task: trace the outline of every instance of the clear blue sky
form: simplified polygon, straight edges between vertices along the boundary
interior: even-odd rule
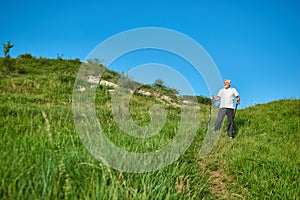
[[[223,78],[231,78],[232,86],[238,89],[242,99],[241,106],[245,107],[257,104],[285,98],[300,98],[300,3],[296,1],[230,1],[171,0],[167,1],[161,0],[144,1],[140,0],[116,1],[88,1],[59,1],[55,0],[49,1],[11,1],[2,1],[0,17],[1,19],[0,34],[1,45],[9,40],[16,46],[10,52],[12,58],[24,53],[29,53],[37,57],[45,57],[56,58],[58,54],[66,58],[79,58],[83,60],[99,43],[115,34],[134,28],[147,27],[161,27],[178,31],[192,38],[202,45],[214,61],[218,68]],[[203,87],[200,79],[198,87]],[[207,91],[203,91],[203,95],[207,95]],[[201,93],[201,89],[195,91]]]

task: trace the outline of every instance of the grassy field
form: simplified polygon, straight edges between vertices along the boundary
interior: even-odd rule
[[[237,136],[234,140],[230,140],[223,131],[217,145],[208,156],[200,160],[198,154],[203,139],[207,130],[206,124],[209,113],[209,105],[200,104],[200,125],[195,139],[187,151],[175,162],[157,171],[145,173],[125,173],[107,167],[97,160],[87,151],[75,129],[72,111],[72,95],[75,78],[80,65],[79,60],[71,60],[36,58],[26,55],[15,59],[10,59],[9,69],[5,60],[0,58],[0,99],[2,103],[0,107],[0,199],[7,199],[190,199],[299,199],[300,177],[300,99],[288,99],[250,107],[242,110],[238,110],[236,118]],[[110,94],[107,87],[99,87],[97,91],[97,115],[107,136],[118,145],[130,150],[132,146],[139,147],[139,151],[151,151],[159,148],[175,136],[178,125],[180,112],[177,108],[162,104],[168,112],[166,124],[158,136],[142,141],[132,141],[132,137],[124,136],[115,123],[110,108]],[[147,111],[151,105],[159,103],[155,98],[133,95],[131,102],[132,107],[130,111],[135,122],[140,125],[148,124],[150,119]],[[118,76],[115,72],[108,71],[103,77],[114,82]]]

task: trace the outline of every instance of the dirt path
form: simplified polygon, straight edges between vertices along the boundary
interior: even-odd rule
[[[218,149],[219,154],[217,155],[212,154],[212,155],[204,158],[200,161],[198,163],[199,167],[201,167],[210,178],[208,182],[208,186],[210,190],[217,198],[218,199],[235,200],[239,200],[244,199],[241,195],[233,193],[230,192],[230,187],[231,189],[232,185],[236,184],[235,180],[231,177],[225,171],[225,167],[227,164],[227,160],[223,157],[223,153],[219,153],[222,152],[226,152],[226,150],[224,149]]]

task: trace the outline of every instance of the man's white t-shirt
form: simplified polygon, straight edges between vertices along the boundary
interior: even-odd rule
[[[230,88],[226,89],[225,88],[221,89],[218,93],[217,96],[220,97],[220,102],[221,100],[220,107],[221,108],[230,108],[234,109],[234,97],[240,96],[239,95],[239,94],[235,88]]]

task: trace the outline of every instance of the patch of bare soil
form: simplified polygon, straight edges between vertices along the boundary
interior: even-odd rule
[[[226,160],[218,161],[210,159],[206,159],[206,160],[200,161],[199,160],[198,165],[202,167],[210,177],[208,184],[209,187],[213,194],[219,199],[233,200],[238,199],[244,199],[232,194],[230,194],[230,184],[234,184],[234,182],[232,178],[227,175],[222,167],[226,165]]]

